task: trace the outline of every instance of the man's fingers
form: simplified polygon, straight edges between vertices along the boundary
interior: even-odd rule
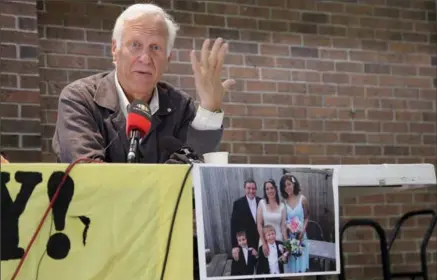
[[[201,50],[201,63],[203,67],[208,68],[208,57],[210,41],[209,39],[206,39],[203,44]]]
[[[4,157],[0,155],[0,161],[1,163],[5,163],[5,164],[10,162],[4,158]]]
[[[228,51],[228,43],[223,43],[217,53],[216,60],[216,62],[214,70],[215,75],[221,75],[222,67],[223,66],[225,57]]]
[[[200,74],[201,68],[200,70],[200,65],[196,56],[196,54],[194,50],[192,50],[190,54],[190,58],[192,67],[192,69],[195,75],[196,75]]]
[[[225,80],[222,84],[222,85],[226,92],[229,91],[230,88],[234,85],[235,85],[236,81],[233,79],[229,79]]]
[[[218,62],[219,51],[220,51],[223,44],[223,39],[221,38],[217,38],[214,43],[208,60],[210,70],[214,70]]]

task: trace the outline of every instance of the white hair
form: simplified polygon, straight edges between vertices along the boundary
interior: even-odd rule
[[[179,25],[173,20],[172,16],[167,13],[163,9],[156,5],[148,3],[149,4],[135,4],[130,6],[124,11],[120,14],[115,23],[112,36],[112,39],[115,40],[117,49],[121,47],[122,36],[123,34],[125,21],[129,20],[133,20],[149,14],[159,14],[164,18],[168,33],[167,52],[167,56],[169,56],[173,48],[177,33],[179,29]]]

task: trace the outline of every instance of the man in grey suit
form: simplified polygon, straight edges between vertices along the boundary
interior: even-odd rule
[[[221,109],[223,96],[236,81],[230,79],[222,82],[220,77],[224,59],[229,46],[219,37],[213,44],[210,51],[210,39],[204,41],[199,60],[193,50],[191,54],[191,67],[194,73],[195,85],[200,104],[196,111],[193,98],[160,79],[169,65],[173,46],[179,27],[164,10],[153,4],[136,4],[127,8],[118,18],[114,27],[112,41],[112,52],[115,70],[97,74],[75,81],[65,87],[61,92],[58,105],[58,116],[52,145],[59,162],[71,162],[82,157],[92,158],[106,162],[126,162],[129,146],[126,129],[127,106],[134,100],[141,100],[149,104],[152,115],[152,126],[149,133],[140,143],[141,163],[162,163],[167,161],[170,155],[159,146],[160,139],[166,136],[173,136],[192,148],[199,154],[216,151],[219,146],[223,132],[223,113]]]

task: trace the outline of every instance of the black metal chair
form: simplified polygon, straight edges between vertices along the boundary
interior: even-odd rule
[[[396,279],[403,278],[410,278],[413,280],[417,277],[420,277],[424,280],[428,280],[427,256],[426,251],[427,246],[437,222],[437,216],[434,210],[429,209],[425,210],[413,211],[407,213],[400,218],[397,222],[393,231],[391,237],[388,242],[388,250],[390,251],[397,236],[404,222],[410,218],[416,216],[429,215],[431,216],[430,223],[423,237],[420,249],[421,270],[416,272],[400,272],[392,273],[391,277]]]
[[[343,249],[343,240],[344,234],[347,229],[352,227],[365,226],[369,226],[373,228],[377,233],[379,237],[380,241],[380,248],[382,257],[382,261],[383,279],[386,280],[391,280],[390,263],[390,258],[387,245],[387,241],[385,232],[383,228],[376,221],[368,219],[354,219],[347,222],[342,228],[340,234],[340,262],[341,262],[340,266],[341,268],[339,276],[339,280],[346,280],[345,273],[345,269]]]
[[[390,280],[394,278],[410,278],[413,280],[417,277],[422,277],[423,280],[428,280],[428,275],[426,249],[437,222],[437,216],[434,210],[430,209],[425,209],[427,210],[412,211],[405,214],[398,220],[396,224],[389,240],[388,241],[384,230],[377,222],[370,219],[354,219],[349,221],[341,228],[340,237],[340,251],[341,269],[339,277],[339,280],[345,280],[345,269],[343,251],[343,237],[346,230],[351,227],[365,226],[369,226],[375,229],[380,239],[380,247],[382,263],[383,277],[384,280]],[[431,215],[430,223],[423,238],[420,250],[421,266],[421,270],[416,272],[402,272],[392,273],[390,267],[390,250],[404,222],[414,216],[419,216],[422,215]]]

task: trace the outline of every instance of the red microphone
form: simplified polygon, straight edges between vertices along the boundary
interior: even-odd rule
[[[128,106],[128,112],[126,124],[126,132],[130,142],[130,145],[128,154],[127,159],[129,163],[139,162],[138,151],[139,144],[139,140],[148,134],[150,130],[151,126],[151,113],[149,108],[147,104],[140,100],[135,100]]]

